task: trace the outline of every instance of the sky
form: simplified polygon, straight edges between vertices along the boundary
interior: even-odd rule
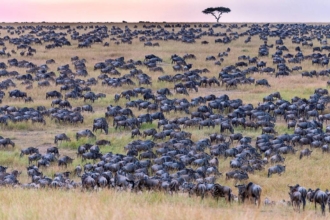
[[[0,22],[39,22],[43,21],[50,22],[120,22],[124,20],[130,22],[146,21],[159,22],[215,22],[214,16],[208,15],[204,15],[201,11],[209,7],[219,7],[221,6],[230,8],[231,12],[222,16],[219,22],[330,22],[330,0],[264,0],[0,0]]]

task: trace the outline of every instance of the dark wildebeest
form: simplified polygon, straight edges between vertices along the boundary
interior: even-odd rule
[[[240,200],[241,200],[243,204],[245,200],[246,199],[250,200],[248,199],[254,198],[255,202],[255,204],[257,203],[259,208],[261,202],[261,198],[262,188],[258,185],[251,182],[247,184],[249,185],[242,184],[244,185],[240,185],[234,186],[238,188],[238,196]]]
[[[230,142],[233,143],[234,140],[237,140],[238,141],[242,139],[243,137],[244,136],[240,133],[234,133],[236,134],[231,134],[229,137]]]
[[[84,137],[92,138],[96,138],[96,137],[89,129],[85,129],[85,130],[78,131],[76,134],[76,140],[79,140],[79,138]]]
[[[315,202],[315,211],[316,209],[316,203],[319,203],[321,207],[322,213],[324,216],[325,214],[325,207],[328,199],[328,195],[324,192],[317,188],[318,189],[314,190],[309,189],[308,191],[310,194],[310,198],[309,196],[310,202]]]
[[[47,153],[53,153],[55,155],[59,156],[59,151],[57,147],[51,147],[47,149]]]
[[[219,197],[225,197],[226,201],[230,203],[231,201],[231,195],[232,191],[230,187],[226,186],[223,186],[219,184],[214,184],[213,189],[212,187],[211,192],[212,196],[217,200],[218,203]]]
[[[286,166],[279,165],[275,165],[275,166],[269,168],[268,171],[268,176],[269,178],[272,174],[277,173],[278,173],[280,176],[282,172],[285,172],[285,168]]]
[[[22,157],[24,155],[30,155],[35,153],[39,153],[39,150],[37,148],[31,147],[27,147],[29,148],[22,149],[21,152],[20,157]]]
[[[108,123],[107,123],[105,118],[97,118],[99,119],[94,119],[93,128],[93,130],[92,128],[93,132],[99,130],[100,128],[102,132],[103,129],[106,135],[108,134]]]
[[[300,152],[300,159],[303,159],[301,158],[305,156],[308,157],[312,155],[310,154],[314,151],[312,151],[307,148],[303,150]]]
[[[189,190],[189,196],[193,193],[194,193],[198,196],[201,196],[202,201],[203,200],[205,196],[207,188],[205,183],[198,183]]]
[[[38,153],[34,153],[36,154],[31,155],[28,157],[29,165],[34,161],[36,161],[40,159],[41,159],[42,155]]]
[[[288,193],[290,197],[292,206],[293,206],[293,209],[298,211],[299,213],[300,211],[300,205],[302,201],[302,196],[300,192],[298,191],[294,191],[296,192],[290,192]]]
[[[294,185],[296,186],[290,186],[288,185],[290,192],[288,193],[292,193],[291,194],[295,192],[296,192],[296,191],[301,193],[301,197],[303,204],[303,210],[305,210],[306,200],[307,195],[307,191],[306,188],[302,187],[298,184]],[[292,199],[291,202],[292,204]]]
[[[135,138],[134,137],[139,135],[140,137],[142,135],[139,129],[137,128],[138,129],[133,129],[131,133],[131,138]]]
[[[6,146],[8,145],[12,145],[10,146],[15,147],[15,143],[8,138],[3,138],[5,139],[0,139],[0,146],[8,147]]]
[[[271,87],[271,86],[266,79],[260,79],[262,80],[258,80],[255,82],[255,86],[259,85],[264,86]]]
[[[84,161],[88,159],[94,160],[94,162],[97,158],[98,159],[102,157],[102,155],[103,154],[99,153],[85,152],[87,153],[83,153],[82,156],[82,161]]]
[[[96,145],[105,146],[106,145],[110,146],[111,144],[111,142],[107,140],[101,139],[103,140],[99,140],[95,142]]]
[[[46,95],[46,99],[48,99],[50,97],[51,98],[55,97],[60,99],[61,98],[63,97],[61,93],[55,90],[53,91],[47,92]]]
[[[234,130],[232,126],[229,122],[222,122],[220,126],[220,131],[222,134],[225,130],[229,130],[231,133],[232,135],[234,132]]]
[[[63,166],[67,167],[67,164],[71,164],[74,159],[71,158],[67,156],[65,156],[61,158],[58,160],[58,166]]]
[[[262,134],[266,134],[264,133],[271,134],[277,134],[275,135],[279,134],[275,131],[275,129],[271,127],[263,127],[262,130]]]
[[[330,152],[330,149],[328,145],[323,145],[322,148],[322,153],[329,152]]]
[[[72,141],[70,139],[66,134],[62,133],[63,134],[59,134],[55,136],[54,143],[57,144],[59,140],[60,141],[64,141],[62,140],[68,141]]]
[[[284,163],[285,160],[286,159],[279,154],[275,154],[277,155],[272,155],[274,156],[270,157],[270,162],[273,164],[281,162]]]
[[[157,132],[157,130],[153,128],[152,129],[148,129],[144,131],[143,130],[143,135],[141,135],[145,138],[148,136],[152,136],[156,134]]]
[[[94,188],[96,185],[96,181],[89,175],[85,173],[86,174],[83,174],[81,178],[82,179],[81,183],[82,181],[82,189],[94,189]]]

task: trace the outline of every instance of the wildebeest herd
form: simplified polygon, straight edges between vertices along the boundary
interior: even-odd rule
[[[100,188],[128,189],[134,192],[146,190],[161,191],[170,194],[182,192],[201,197],[211,196],[217,200],[222,196],[229,203],[236,200],[242,202],[251,200],[259,206],[264,195],[261,184],[249,181],[249,175],[257,175],[280,179],[273,174],[284,175],[287,168],[284,155],[300,153],[296,158],[310,157],[314,151],[329,152],[330,128],[326,126],[330,116],[327,112],[330,99],[326,84],[318,85],[307,97],[301,96],[283,97],[282,91],[270,91],[273,86],[268,82],[300,73],[302,80],[316,78],[322,80],[329,76],[328,64],[330,55],[324,52],[330,50],[326,39],[330,37],[330,25],[282,24],[234,24],[230,25],[150,24],[138,28],[98,25],[38,25],[0,26],[0,30],[8,35],[0,37],[1,52],[0,73],[0,124],[3,131],[10,125],[30,122],[36,126],[59,125],[64,131],[55,136],[46,153],[42,154],[37,147],[22,146],[20,157],[28,156],[27,174],[32,180],[28,183],[21,183],[18,178],[22,171],[14,170],[7,173],[5,163],[0,168],[0,184],[26,188],[42,188],[47,187],[63,189],[80,188],[84,191]],[[107,48],[124,46],[128,49],[134,45],[150,46],[155,52],[136,57],[120,56],[98,60],[82,58],[79,53],[101,45]],[[289,200],[294,210],[300,211],[300,205],[304,210],[307,200],[320,205],[324,215],[326,205],[330,205],[330,194],[326,191],[307,189],[297,184],[289,187]],[[203,57],[197,53],[174,53],[167,57],[156,54],[163,44],[179,44],[192,47],[200,41],[203,46],[214,45],[214,54]],[[256,89],[258,85],[269,92],[255,105],[239,98],[231,99],[231,92],[244,87]],[[52,54],[52,50],[61,51],[62,47],[75,49],[70,59],[60,64],[55,58],[44,60],[39,64],[32,59],[39,53]],[[114,138],[122,132],[133,140],[123,145],[121,153],[104,152],[101,147],[113,144],[107,139],[98,139],[101,135]],[[233,43],[243,38],[246,45],[254,41],[261,41],[256,54],[232,56]],[[64,142],[74,143],[82,140],[86,141],[77,147],[75,156],[59,155]],[[52,167],[55,163],[67,171],[56,173],[52,178],[46,175],[48,167]],[[1,136],[0,145],[6,148],[16,144],[9,138]],[[73,137],[67,134],[65,126],[80,127]],[[232,186],[221,185],[218,181],[223,178],[227,180],[234,179]],[[224,173],[219,168],[219,163],[226,163],[231,170]],[[284,43],[289,40],[297,46],[291,52]],[[43,91],[42,100],[47,105],[39,105],[40,97],[32,91]],[[284,124],[288,133],[279,133],[278,126]],[[310,63],[314,69],[307,72],[302,66]],[[25,107],[9,105],[24,100]],[[209,71],[210,63],[220,70],[216,72]],[[203,138],[195,138],[196,131],[203,133]],[[263,204],[270,205],[275,204],[267,198]],[[92,123],[87,124],[86,119],[92,117]],[[71,164],[78,160],[74,169]],[[267,43],[275,40],[275,45]],[[225,62],[231,64],[222,67]],[[213,38],[214,42],[207,42]]]

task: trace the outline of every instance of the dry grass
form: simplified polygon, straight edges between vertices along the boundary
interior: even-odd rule
[[[0,208],[0,219],[7,219],[144,219],[211,219],[215,218],[228,219],[307,219],[320,217],[320,212],[315,213],[312,205],[308,205],[306,211],[299,214],[292,211],[291,207],[285,207],[278,205],[273,208],[263,206],[258,210],[251,205],[242,205],[234,204],[230,206],[221,201],[218,205],[211,197],[201,202],[199,198],[189,198],[185,195],[178,195],[172,196],[157,192],[137,194],[107,190],[90,193],[82,193],[78,190],[74,191],[40,190],[26,190],[6,188],[0,188],[0,195],[3,199]],[[201,45],[199,40],[193,45],[170,41],[159,41],[160,48],[143,47],[143,43],[134,38],[132,45],[121,44],[117,46],[110,42],[110,47],[104,47],[100,44],[94,44],[91,49],[78,49],[76,40],[71,42],[73,46],[50,50],[45,50],[43,45],[33,45],[37,50],[37,54],[33,58],[22,57],[18,54],[12,56],[20,60],[25,59],[40,65],[50,58],[55,59],[56,63],[49,65],[50,69],[58,74],[56,70],[58,66],[70,63],[70,58],[76,55],[87,60],[87,69],[90,77],[97,77],[100,72],[93,69],[95,63],[111,58],[123,56],[127,59],[144,60],[144,55],[153,53],[164,60],[162,66],[166,74],[174,74],[170,60],[170,56],[175,53],[181,55],[192,53],[196,55],[197,59],[187,61],[193,64],[193,68],[208,68],[211,72],[204,75],[208,77],[218,76],[223,66],[234,64],[240,54],[256,56],[259,45],[263,43],[257,36],[252,37],[252,43],[244,44],[244,37],[228,45],[214,44],[214,38],[205,36],[202,40],[211,42],[207,45]],[[8,166],[12,169],[18,169],[23,171],[20,181],[24,183],[30,181],[25,173],[27,157],[19,158],[19,149],[31,146],[39,147],[43,153],[46,148],[53,145],[54,134],[66,133],[74,140],[75,132],[81,129],[91,129],[94,118],[103,116],[106,108],[110,104],[115,105],[113,98],[114,94],[133,87],[112,88],[99,85],[91,86],[94,92],[106,93],[108,97],[96,101],[93,105],[95,113],[83,113],[85,120],[84,124],[72,125],[66,125],[55,123],[47,119],[47,126],[28,123],[19,123],[1,127],[0,135],[14,139],[17,149],[5,149],[0,152],[0,164]],[[287,190],[287,184],[299,183],[304,186],[312,188],[319,187],[324,190],[329,187],[328,182],[330,171],[328,164],[329,156],[321,154],[319,150],[315,150],[310,158],[299,160],[297,155],[286,155],[286,172],[281,176],[276,175],[267,179],[266,170],[250,175],[250,180],[263,186],[263,200],[266,196],[277,202],[283,199],[288,199]],[[313,93],[315,89],[326,85],[326,78],[303,79],[299,73],[293,73],[290,77],[276,78],[274,76],[257,74],[251,75],[256,79],[266,78],[272,86],[271,88],[259,87],[252,85],[244,85],[235,90],[227,90],[223,87],[199,88],[199,93],[191,92],[189,99],[210,94],[220,95],[228,94],[231,99],[242,99],[245,104],[251,103],[255,105],[262,101],[263,97],[275,91],[280,91],[283,98],[289,100],[295,96],[307,98]],[[45,99],[45,92],[60,89],[53,84],[47,88],[39,88],[35,81],[33,90],[27,90],[17,82],[18,88],[26,92],[34,99],[34,103],[26,104],[20,101],[4,97],[2,105],[10,105],[18,107],[28,106],[33,107],[43,105],[49,108],[52,101]],[[123,153],[123,147],[131,141],[129,130],[116,130],[111,127],[109,136],[97,132],[98,139],[106,139],[111,141],[113,145],[100,148],[104,152]],[[61,155],[75,156],[76,148],[86,140],[82,140],[78,142],[64,143],[59,144]],[[231,48],[230,56],[226,57],[221,67],[215,66],[213,61],[205,61],[206,56],[211,55],[215,56],[220,52],[226,51],[227,47]],[[142,71],[153,77],[153,90],[166,87],[173,88],[173,83],[156,82],[161,73],[153,73],[141,66]],[[194,141],[207,137],[210,133],[218,132],[220,128],[199,130],[186,129],[192,133]],[[43,169],[44,174],[51,176],[56,172],[66,171],[54,165],[47,169]],[[219,169],[222,173],[229,171],[229,159],[225,160],[221,157]],[[261,133],[239,128],[235,132],[241,132],[246,136],[256,137]],[[283,121],[278,121],[276,129],[281,133],[293,133],[287,130]],[[312,65],[308,60],[301,64],[304,70],[321,69]],[[232,187],[235,194],[234,181],[225,181],[222,176],[217,182]],[[284,43],[293,54],[295,47],[288,38]],[[74,107],[86,104],[81,100],[69,100]],[[260,59],[268,62],[268,66],[275,67],[272,63],[271,57],[264,57]],[[73,164],[69,166],[67,170],[73,170],[74,166],[81,163],[80,159],[76,159]],[[184,114],[171,113],[165,117],[172,118],[184,116]],[[26,69],[9,68],[24,75]],[[312,48],[303,48],[304,54],[312,54]],[[8,51],[17,48],[12,45],[6,44]],[[114,25],[122,27],[127,24],[104,24],[110,27]],[[275,44],[275,38],[270,38],[267,44]],[[155,123],[151,125],[144,125],[143,129],[155,127]],[[0,62],[7,62],[7,58],[0,57]],[[6,31],[0,30],[2,37],[7,35]],[[134,110],[136,115],[147,112]],[[224,32],[227,30],[217,28],[216,32]],[[123,74],[130,73],[126,70],[118,70]],[[126,101],[121,99],[119,104],[123,106]],[[173,98],[182,98],[182,95],[174,95]],[[315,41],[313,46],[318,46],[319,42]],[[141,29],[143,24],[137,24]],[[276,49],[270,49],[272,54]],[[130,28],[135,24],[129,24]]]
[[[216,218],[227,219],[307,219],[321,217],[320,213],[316,213],[309,209],[302,213],[298,214],[282,206],[276,206],[275,208],[263,207],[256,209],[247,205],[240,205],[236,204],[230,205],[220,202],[218,204],[212,199],[206,199],[200,202],[199,198],[189,198],[185,195],[177,195],[171,196],[160,193],[149,193],[137,194],[125,192],[107,191],[109,190],[90,193],[80,193],[80,191],[27,190],[15,189],[1,189],[0,194],[3,199],[2,205],[0,207],[0,218],[3,219],[108,219],[212,219]]]

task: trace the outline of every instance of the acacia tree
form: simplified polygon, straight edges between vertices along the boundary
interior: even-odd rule
[[[214,16],[218,23],[221,16],[224,13],[228,13],[232,11],[228,8],[224,7],[214,7],[216,8],[211,7],[209,8],[208,8],[202,11],[205,14],[210,14]]]

